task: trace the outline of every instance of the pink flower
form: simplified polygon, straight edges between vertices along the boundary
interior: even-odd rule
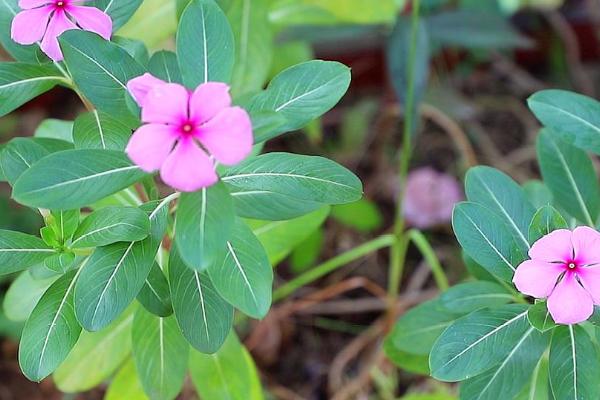
[[[67,30],[81,29],[97,33],[105,39],[109,41],[112,31],[112,20],[108,15],[96,8],[77,5],[83,1],[69,0],[20,0],[19,5],[23,10],[15,16],[12,23],[11,34],[12,39],[19,44],[28,45],[41,41],[40,47],[53,61],[61,61],[63,57],[62,52],[59,46],[58,37]]]
[[[145,171],[152,172],[160,169],[161,178],[165,183],[179,191],[192,192],[216,183],[218,179],[215,169],[215,160],[225,165],[236,165],[252,152],[253,138],[251,121],[246,111],[238,107],[232,107],[228,87],[225,83],[210,82],[200,85],[192,92],[181,85],[163,82],[149,74],[145,74],[128,82],[128,89],[142,110],[141,114],[143,125],[134,133],[129,142],[126,151],[131,160]]]
[[[555,322],[561,324],[575,324],[587,320],[592,314],[594,310],[594,304],[600,305],[600,233],[589,227],[578,227],[572,231],[561,229],[552,232],[535,242],[529,251],[530,260],[525,261],[518,266],[514,276],[513,281],[519,291],[527,295],[537,298],[547,298],[548,309]]]
[[[452,177],[446,174],[439,173],[431,168],[425,167],[413,171],[408,175],[404,200],[404,215],[409,223],[416,228],[422,229],[431,227],[449,222],[451,218],[454,204],[462,200],[462,194],[459,183]]]

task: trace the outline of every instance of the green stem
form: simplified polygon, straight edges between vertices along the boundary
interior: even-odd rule
[[[315,267],[284,284],[274,291],[273,296],[273,301],[278,301],[288,296],[300,288],[315,281],[320,278],[351,262],[356,260],[380,249],[392,246],[396,240],[395,236],[391,235],[383,235],[373,240],[365,243],[359,246],[333,258]]]
[[[449,285],[448,280],[439,260],[433,249],[424,235],[418,230],[412,229],[407,233],[411,240],[419,250],[430,267],[435,281],[438,287],[442,291],[448,290]]]
[[[389,272],[388,293],[393,298],[397,297],[405,263],[406,249],[408,245],[408,240],[402,240],[405,227],[404,210],[403,198],[405,194],[406,182],[410,161],[412,144],[411,139],[414,124],[415,92],[415,66],[418,32],[420,13],[420,0],[413,0],[412,5],[410,46],[407,73],[407,81],[408,85],[404,113],[403,145],[400,157],[398,174],[399,178],[399,195],[393,232],[397,240],[391,251]]]

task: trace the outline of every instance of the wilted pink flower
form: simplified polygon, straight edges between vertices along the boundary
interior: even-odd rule
[[[575,324],[587,320],[592,314],[594,310],[594,304],[600,305],[600,233],[589,227],[578,227],[572,231],[564,229],[555,230],[534,243],[529,252],[530,260],[525,261],[519,265],[515,273],[513,280],[518,290],[525,294],[539,299],[547,298],[547,306],[550,313],[555,322],[561,324]]]
[[[12,39],[19,44],[28,45],[41,41],[40,47],[53,61],[61,61],[63,57],[62,52],[59,46],[58,37],[67,30],[80,29],[97,33],[105,39],[109,41],[112,31],[112,20],[107,14],[96,8],[81,6],[82,1],[70,0],[20,0],[19,5],[23,10],[15,16],[12,23],[11,34]]]
[[[251,121],[246,111],[239,107],[232,107],[228,84],[213,82],[201,84],[192,92],[181,85],[163,82],[149,74],[145,74],[128,82],[128,89],[142,110],[142,122],[147,123],[135,131],[126,148],[127,155],[142,169],[150,173],[160,169],[161,177],[165,183],[179,191],[192,192],[216,183],[218,179],[215,169],[215,160],[225,165],[235,165],[248,156],[252,151],[253,138]]]
[[[413,170],[408,176],[404,198],[404,215],[408,222],[413,226],[422,229],[446,223],[451,220],[452,212],[454,204],[462,200],[462,194],[459,183],[452,177],[446,174],[440,173],[429,167]]]

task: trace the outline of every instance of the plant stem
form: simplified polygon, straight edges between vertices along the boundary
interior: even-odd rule
[[[448,280],[439,260],[433,249],[424,235],[418,230],[412,229],[407,233],[411,240],[419,250],[430,267],[436,284],[441,291],[447,290],[449,286]]]
[[[389,273],[388,292],[391,298],[396,298],[398,294],[404,267],[406,252],[408,244],[408,239],[403,239],[405,224],[403,199],[405,195],[406,182],[409,166],[412,146],[411,139],[414,124],[415,92],[415,67],[417,40],[420,14],[420,0],[413,0],[412,4],[411,27],[411,33],[407,75],[407,92],[404,110],[404,118],[403,141],[399,164],[399,194],[394,227],[393,232],[397,239],[391,250]]]
[[[288,296],[300,288],[315,281],[320,278],[349,263],[378,250],[382,248],[393,246],[396,241],[396,237],[392,235],[383,235],[373,240],[365,243],[333,258],[319,265],[300,275],[276,289],[273,294],[273,301],[278,301]]]

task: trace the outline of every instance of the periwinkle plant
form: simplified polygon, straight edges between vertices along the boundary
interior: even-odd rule
[[[45,221],[40,238],[18,232],[0,231],[0,274],[22,273],[16,281],[39,287],[40,296],[25,325],[18,355],[25,376],[38,382],[60,368],[55,378],[64,383],[74,363],[68,354],[90,351],[91,331],[113,339],[130,328],[132,355],[142,387],[153,398],[174,398],[181,389],[187,371],[189,346],[205,354],[220,350],[237,352],[240,368],[249,368],[247,357],[231,331],[235,308],[252,318],[264,318],[271,304],[273,273],[266,253],[246,219],[280,221],[298,217],[334,204],[354,202],[362,196],[362,183],[349,170],[325,158],[284,153],[260,154],[264,141],[300,128],[335,106],[350,84],[350,69],[336,62],[310,61],[284,70],[263,90],[232,99],[228,85],[236,68],[234,35],[223,11],[213,0],[192,0],[179,19],[176,52],[159,51],[148,59],[139,56],[143,44],[112,37],[105,29],[122,25],[135,11],[141,2],[124,0],[92,2],[84,7],[71,1],[19,1],[8,2],[15,15],[11,37],[25,45],[8,47],[17,62],[0,63],[0,116],[59,84],[76,91],[88,109],[70,127],[46,132],[45,137],[15,138],[1,152],[2,177],[12,186],[12,197],[20,204],[39,210]],[[160,189],[155,174],[157,170],[169,189]],[[23,24],[34,24],[29,32]]]

